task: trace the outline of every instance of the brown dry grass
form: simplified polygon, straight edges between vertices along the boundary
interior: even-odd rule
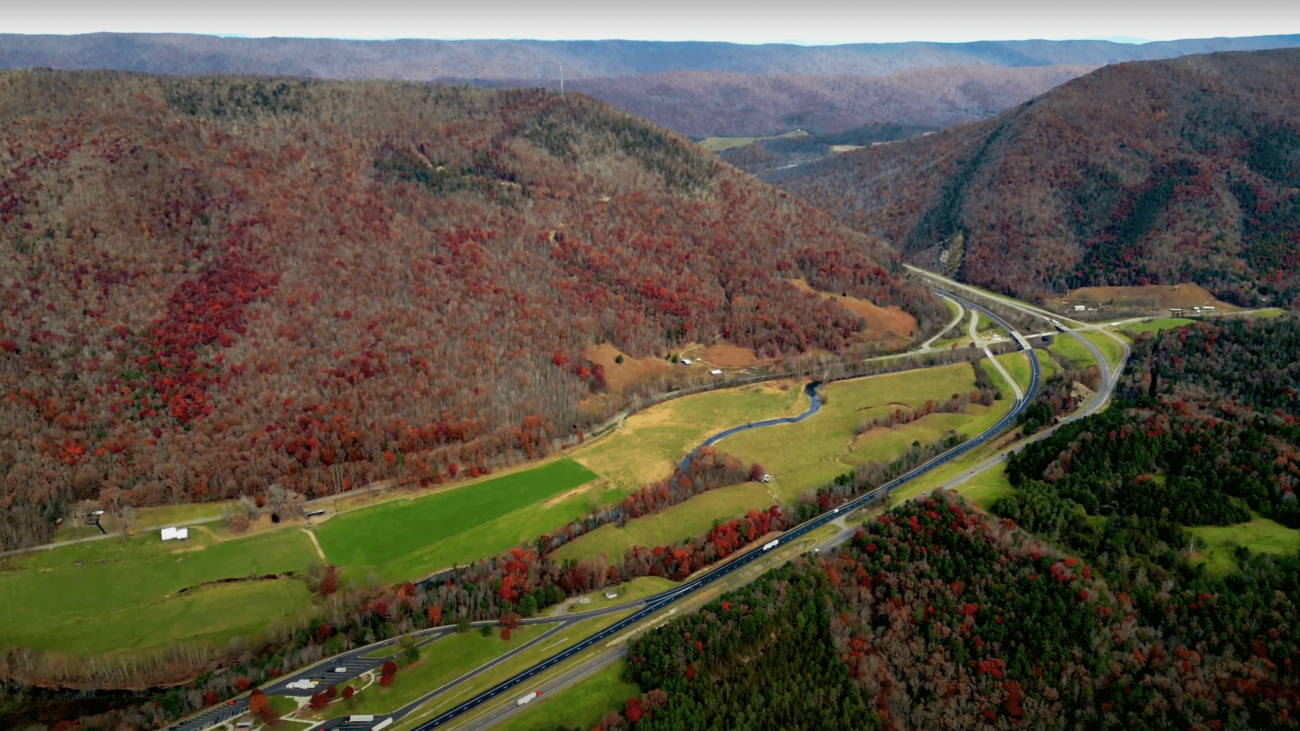
[[[637,359],[622,353],[612,344],[607,343],[589,347],[582,352],[583,357],[604,367],[608,388],[615,391],[620,390],[630,384],[649,379],[663,372],[669,366],[663,359],[651,357]],[[623,362],[618,364],[617,359],[619,355],[623,355]]]
[[[1188,283],[1177,285],[1118,286],[1081,288],[1068,293],[1067,300],[1070,304],[1111,304],[1116,307],[1143,309],[1163,313],[1172,308],[1181,308],[1190,312],[1192,307],[1210,305],[1221,311],[1234,311],[1238,309],[1232,305],[1219,301],[1209,292],[1198,285]]]
[[[863,335],[867,340],[879,340],[906,339],[916,332],[918,325],[916,318],[898,306],[880,307],[868,300],[851,297],[840,296],[814,290],[803,278],[789,280],[793,286],[803,291],[811,292],[832,300],[842,307],[865,321],[867,329]]]
[[[720,368],[742,368],[754,365],[757,361],[753,352],[749,349],[727,343],[717,343],[697,351],[701,359],[710,364]]]

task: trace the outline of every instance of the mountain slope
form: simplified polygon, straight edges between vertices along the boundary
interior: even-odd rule
[[[778,184],[829,210],[849,225],[892,241],[908,260],[961,275],[965,280],[1032,299],[1080,286],[1197,282],[1223,299],[1242,305],[1293,304],[1300,293],[1300,72],[1300,51],[1290,50],[1232,53],[1108,66],[994,118],[925,137],[854,152],[788,172]]]
[[[763,135],[797,128],[825,133],[837,133],[866,124],[898,122],[940,126],[983,119],[1088,72],[1093,66],[1051,66],[1007,69],[990,66],[966,66],[914,69],[882,77],[820,76],[764,76],[695,71],[579,80],[569,86],[687,135]]]
[[[835,225],[829,217],[727,167],[687,141],[593,100],[538,91],[491,91],[396,82],[345,82],[25,71],[0,74],[0,381],[7,398],[0,435],[4,545],[42,540],[65,503],[116,489],[135,505],[221,498],[280,486],[319,496],[384,477],[429,482],[547,453],[634,398],[688,379],[685,372],[607,394],[603,368],[581,357],[592,344],[610,343],[630,356],[662,356],[688,342],[723,341],[775,359],[806,352],[869,351],[879,339],[852,312],[783,280],[803,278],[816,287],[907,307],[926,330],[945,309],[901,272],[884,245]]]

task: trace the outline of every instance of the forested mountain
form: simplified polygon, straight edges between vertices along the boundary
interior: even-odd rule
[[[1055,65],[1012,69],[990,66],[966,66],[914,69],[880,77],[835,75],[767,76],[698,71],[577,80],[568,86],[684,134],[703,136],[766,135],[795,129],[823,133],[838,133],[866,124],[904,123],[912,125],[941,126],[984,119],[1092,70],[1095,66]]]
[[[964,280],[1031,299],[1081,286],[1197,282],[1222,299],[1241,305],[1294,304],[1300,289],[1300,50],[1274,50],[1123,64],[1103,68],[989,120],[955,128],[920,139],[853,152],[791,171],[779,184],[832,212],[848,224],[891,241],[907,260],[960,275]]]
[[[1099,41],[996,41],[956,44],[932,43],[856,44],[829,46],[636,41],[424,40],[370,41],[282,38],[226,38],[179,34],[98,34],[67,36],[0,35],[0,68],[106,69],[167,74],[259,74],[341,79],[379,78],[518,87],[558,87],[561,65],[569,86],[683,134],[738,136],[775,134],[796,129],[830,134],[873,122],[944,125],[981,119],[1027,100],[1098,66],[1130,60],[1177,57],[1190,53],[1300,46],[1300,36],[1200,39],[1134,45]]]
[[[994,509],[1038,533],[1089,551],[1131,553],[1138,546],[1165,571],[1174,568],[1177,553],[1193,542],[1185,527],[1241,523],[1250,520],[1252,511],[1300,531],[1300,508],[1295,491],[1300,484],[1300,342],[1300,322],[1290,316],[1275,320],[1199,323],[1139,341],[1113,405],[1103,414],[1063,426],[1048,439],[1029,445],[1009,462],[1008,475],[1019,490],[1016,496],[998,503]],[[1088,522],[1089,515],[1104,522]]]
[[[5,546],[45,539],[67,501],[109,493],[136,506],[223,498],[279,485],[312,497],[388,477],[427,483],[546,453],[621,407],[634,393],[610,393],[593,409],[578,406],[606,388],[602,369],[581,356],[594,343],[609,342],[631,356],[661,356],[680,344],[716,338],[774,358],[866,346],[863,320],[831,301],[786,282],[801,277],[814,287],[908,308],[926,329],[947,312],[903,273],[888,249],[710,157],[686,140],[584,96],[391,82],[328,82],[230,77],[154,77],[113,73],[23,71],[0,74],[0,377],[5,395],[0,445]]]
[[[703,728],[927,728],[1205,729],[1294,728],[1300,704],[1297,682],[1297,559],[1291,557],[1259,566],[1230,584],[1172,578],[1157,584],[1144,578],[1131,582],[1047,545],[1013,523],[976,512],[951,493],[941,492],[868,521],[846,547],[811,561],[806,557],[631,642],[629,678],[650,692],[625,704],[622,717],[648,729]],[[782,661],[798,669],[774,687],[765,680]],[[599,728],[618,729],[621,720],[610,717]],[[836,708],[853,718],[831,718]]]

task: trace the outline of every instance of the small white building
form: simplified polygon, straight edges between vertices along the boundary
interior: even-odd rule
[[[1072,309],[1076,312],[1082,312],[1087,310],[1086,305],[1074,305]]]
[[[683,358],[680,361],[682,364],[688,366],[692,364],[692,360]]]
[[[613,590],[606,590],[604,595],[607,600],[611,600],[617,598],[617,593]]]
[[[1213,306],[1203,306],[1200,308],[1203,312],[1210,311],[1215,311],[1216,308]]]
[[[162,529],[161,536],[163,541],[174,540],[184,540],[188,539],[188,528],[167,527]]]
[[[722,370],[718,369],[714,369],[710,371],[710,375],[719,376],[723,374]]]

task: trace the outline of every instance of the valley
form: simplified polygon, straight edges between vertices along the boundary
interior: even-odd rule
[[[846,728],[1292,729],[1300,722],[1300,327],[1297,36],[1129,44],[1083,41],[802,45],[593,41],[356,41],[122,34],[0,37],[0,692],[0,726],[18,731],[517,731]],[[568,64],[562,92],[546,75]]]

